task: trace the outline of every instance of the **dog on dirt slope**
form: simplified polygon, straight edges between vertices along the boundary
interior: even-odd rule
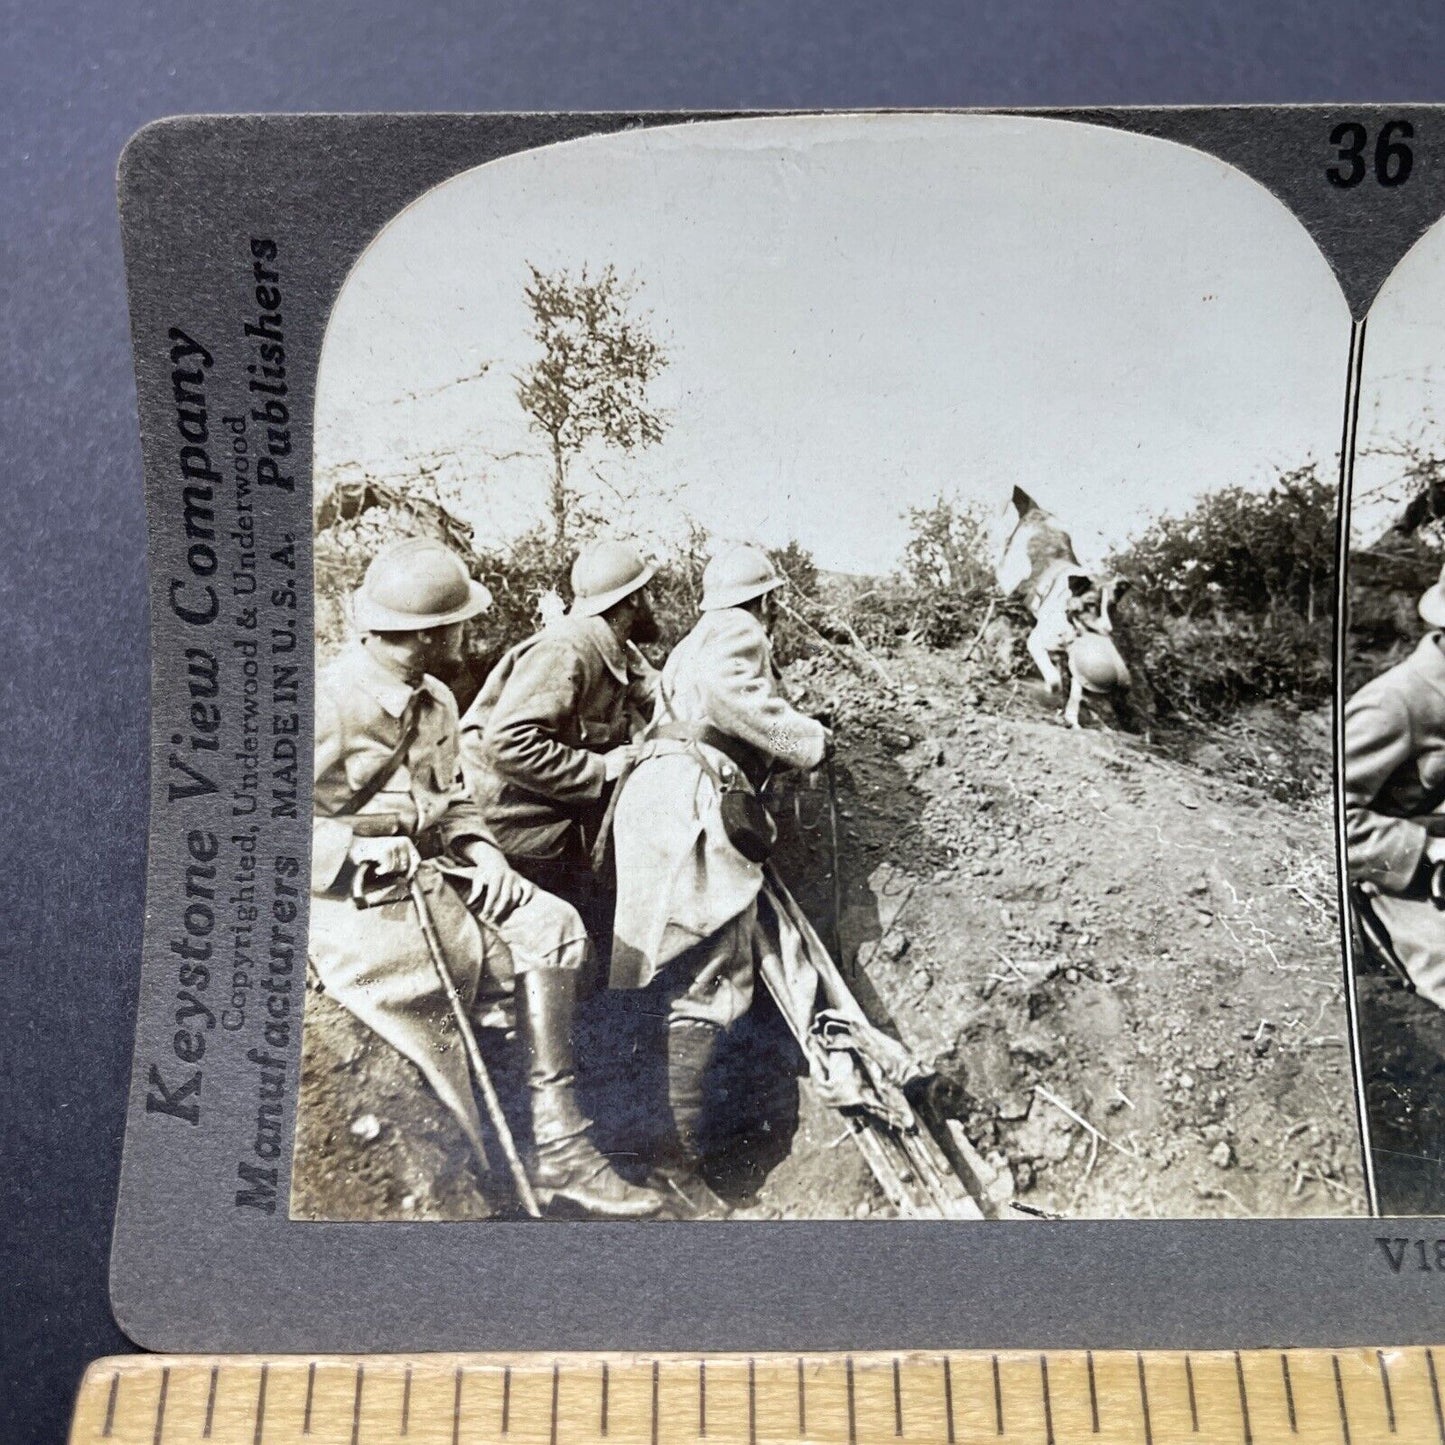
[[[1126,579],[1093,576],[1079,564],[1070,536],[1057,519],[1017,485],[999,518],[995,534],[994,567],[996,580],[1005,599],[1021,598],[1036,623],[1027,639],[1027,649],[1051,693],[1062,692],[1062,664],[1067,662],[1071,682],[1063,718],[1069,727],[1080,728],[1079,712],[1084,693],[1122,695],[1130,684],[1130,674],[1112,639],[1111,608],[1130,586]]]

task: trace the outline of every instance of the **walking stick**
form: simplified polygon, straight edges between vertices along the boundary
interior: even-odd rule
[[[828,808],[831,854],[831,875],[833,940],[836,960],[840,969],[846,974],[852,972],[844,958],[841,930],[843,901],[840,869],[841,864],[838,834],[837,796],[834,760],[831,750],[825,750],[825,772],[828,794]]]
[[[478,1087],[483,1097],[492,1126],[499,1140],[520,1201],[528,1214],[535,1218],[541,1218],[541,1209],[523,1165],[468,1017],[446,963],[442,945],[431,916],[420,879],[413,876],[409,883],[409,891],[435,972],[448,999]]]

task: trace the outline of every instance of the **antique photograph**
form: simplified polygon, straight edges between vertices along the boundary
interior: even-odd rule
[[[1371,1207],[1357,1097],[1332,787],[1340,447],[1352,323],[1327,262],[1277,198],[1229,165],[1182,145],[1064,120],[980,114],[758,118],[642,128],[540,148],[455,175],[394,216],[357,259],[331,310],[317,376],[314,433],[315,752],[307,992],[289,1213],[304,1221],[1218,1218],[1365,1215]],[[1443,666],[1429,673],[1445,614],[1434,355],[1445,292],[1420,256],[1394,280],[1369,323],[1352,571],[1349,841],[1354,924],[1382,942],[1358,983],[1377,1162],[1383,1119],[1421,1153],[1445,1031],[1436,1029],[1445,833],[1428,819],[1445,787]],[[1422,1052],[1381,1043],[1408,1012]]]
[[[1357,449],[1351,498],[1347,628],[1345,633],[1343,804],[1353,957],[1368,1145],[1380,1213],[1388,1215],[1437,1214],[1445,1207],[1445,786],[1445,376],[1445,230],[1437,224],[1407,253],[1372,305],[1363,336]]]

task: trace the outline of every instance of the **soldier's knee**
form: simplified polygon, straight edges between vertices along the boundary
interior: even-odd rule
[[[518,971],[534,968],[580,969],[586,960],[588,945],[586,929],[577,908],[555,895],[537,889],[530,900],[515,910],[502,929],[517,962]]]

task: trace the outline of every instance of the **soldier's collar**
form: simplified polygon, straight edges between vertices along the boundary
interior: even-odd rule
[[[355,649],[357,661],[357,680],[382,708],[392,717],[400,718],[416,693],[424,686],[424,677],[415,685],[390,668],[370,649],[358,639]]]
[[[619,683],[626,685],[629,677],[626,654],[621,643],[606,620],[600,616],[582,619],[588,635],[596,647],[605,665]]]

